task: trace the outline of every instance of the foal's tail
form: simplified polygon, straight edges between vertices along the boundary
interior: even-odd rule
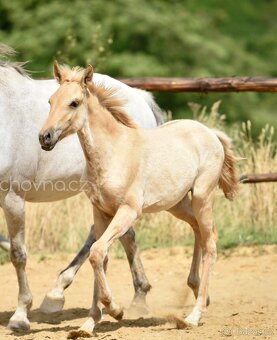
[[[221,173],[219,180],[219,186],[223,191],[226,198],[233,201],[234,196],[238,189],[238,179],[236,171],[236,160],[231,149],[231,140],[226,134],[221,131],[213,130],[220,141],[223,147],[224,151],[224,161]]]

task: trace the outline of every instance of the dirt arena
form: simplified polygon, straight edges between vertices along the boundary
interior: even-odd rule
[[[210,288],[211,304],[203,319],[201,327],[193,328],[179,329],[175,322],[169,322],[168,314],[178,317],[188,314],[192,307],[194,299],[190,290],[186,285],[186,278],[188,274],[191,258],[191,248],[181,248],[150,250],[143,252],[142,256],[147,274],[153,287],[148,297],[149,314],[141,317],[130,317],[127,313],[123,320],[118,322],[105,315],[104,320],[96,327],[94,337],[98,339],[113,340],[121,339],[128,340],[148,340],[153,339],[166,340],[189,339],[220,339],[227,337],[246,339],[277,339],[277,246],[263,246],[259,247],[242,248],[220,255],[214,269]],[[33,308],[30,314],[31,330],[24,334],[11,334],[5,327],[16,306],[17,287],[14,270],[10,263],[0,266],[1,281],[0,286],[1,295],[0,304],[0,340],[20,339],[24,340],[43,339],[65,339],[69,331],[76,329],[83,323],[86,318],[92,298],[92,283],[93,273],[89,263],[85,264],[76,277],[75,281],[66,293],[66,303],[63,311],[50,315],[44,315],[37,309],[45,293],[51,286],[59,270],[65,267],[72,256],[58,254],[44,257],[31,255],[28,264],[28,272],[30,283],[34,298]],[[133,290],[130,274],[126,260],[111,258],[109,264],[108,276],[116,301],[126,307],[131,301]]]

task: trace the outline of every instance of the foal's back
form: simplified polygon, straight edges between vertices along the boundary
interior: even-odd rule
[[[190,120],[177,120],[166,124],[156,129],[148,131],[144,130],[143,135],[145,140],[143,157],[148,161],[142,163],[141,175],[145,180],[144,199],[144,212],[151,212],[168,209],[179,202],[193,187],[196,180],[203,172],[213,181],[217,181],[220,175],[224,159],[224,153],[223,148],[216,134],[210,129],[198,122]]]

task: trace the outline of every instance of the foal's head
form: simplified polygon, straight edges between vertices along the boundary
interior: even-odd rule
[[[60,85],[58,89],[51,97],[49,101],[51,108],[49,116],[39,134],[39,140],[42,148],[48,151],[52,150],[58,141],[71,134],[76,132],[81,129],[84,123],[87,112],[87,97],[89,96],[89,92],[87,88],[88,84],[91,83],[93,74],[93,69],[90,64],[86,69],[77,68],[71,69],[66,66],[60,66],[56,61],[54,64],[54,75]]]

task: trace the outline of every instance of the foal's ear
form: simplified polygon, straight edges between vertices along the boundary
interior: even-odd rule
[[[85,70],[82,78],[82,85],[84,86],[88,85],[88,83],[92,81],[93,73],[93,67],[89,64]]]
[[[56,60],[55,59],[53,66],[53,73],[55,78],[58,82],[60,85],[62,81],[62,74],[60,66]]]

